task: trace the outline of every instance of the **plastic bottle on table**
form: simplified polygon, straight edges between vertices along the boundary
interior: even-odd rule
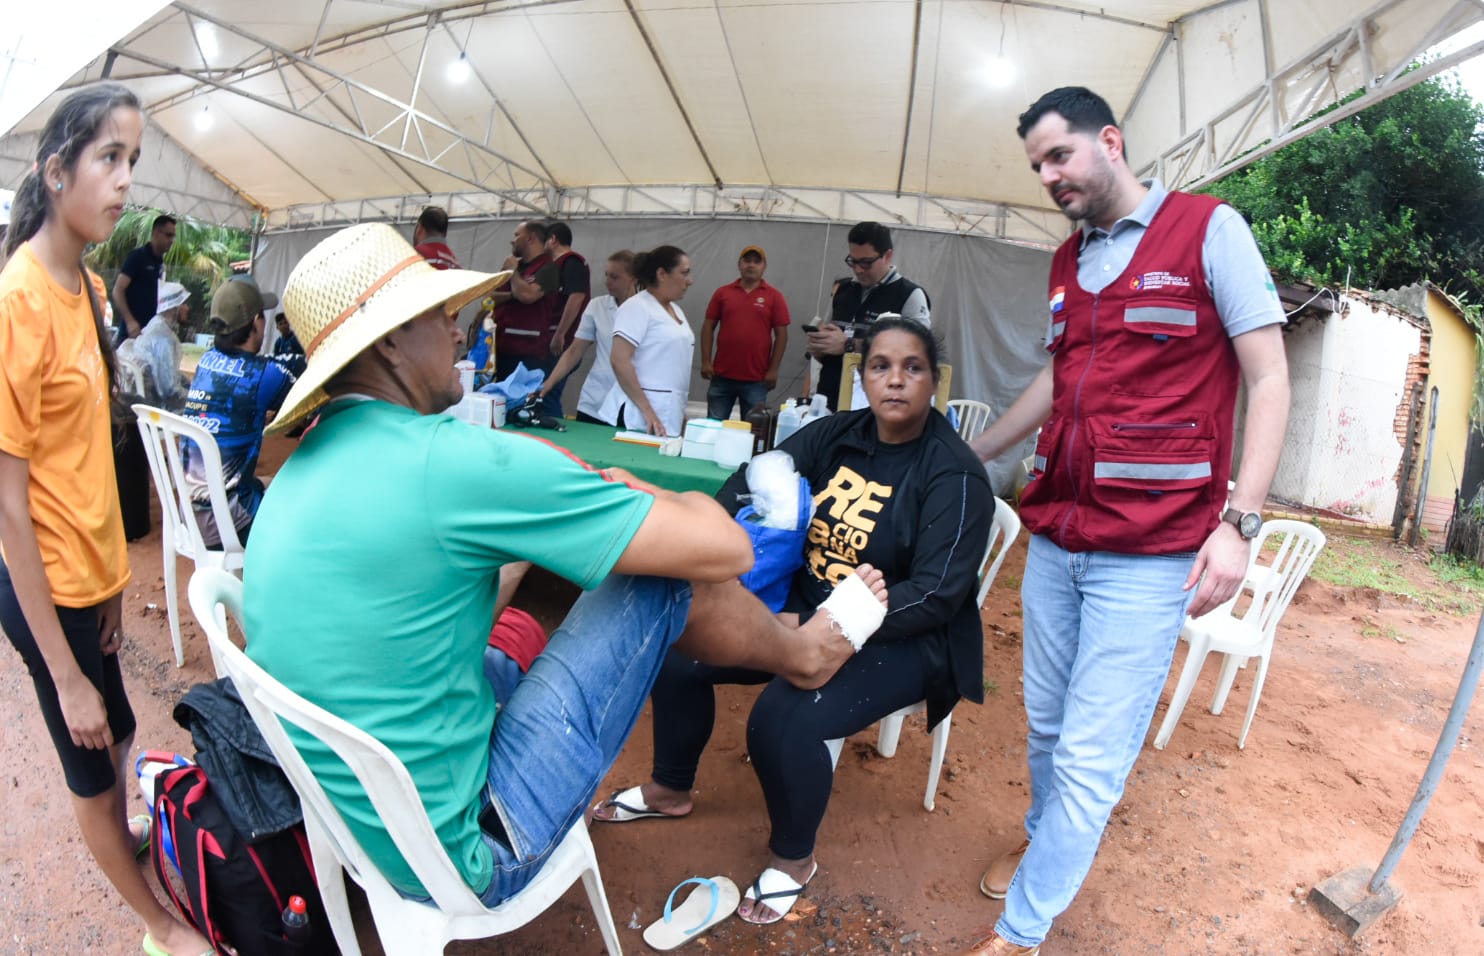
[[[801,414],[801,426],[808,423],[832,414],[828,408],[826,396],[822,393],[814,393],[809,405]]]
[[[297,895],[292,895],[282,914],[282,930],[285,940],[294,944],[306,944],[311,940],[312,932],[305,900]]]
[[[791,399],[783,404],[778,415],[775,436],[774,446],[779,445],[787,438],[799,429],[802,423],[802,414],[796,401]]]

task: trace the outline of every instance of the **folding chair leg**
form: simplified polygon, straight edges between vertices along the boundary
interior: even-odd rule
[[[877,745],[878,753],[884,758],[890,758],[894,756],[897,749],[903,722],[903,717],[894,715],[883,718],[880,722]]]
[[[1208,643],[1204,638],[1193,637],[1190,642],[1182,672],[1170,702],[1165,719],[1162,723],[1153,743],[1155,749],[1164,749],[1179,721],[1208,653]]]
[[[951,712],[933,730],[933,747],[924,800],[924,808],[931,813],[935,808],[935,799],[942,766],[946,755],[946,751],[951,725]]]
[[[161,546],[163,555],[165,595],[169,621],[177,669],[184,666],[180,619],[177,597],[176,554],[173,541],[167,540],[168,535],[162,534]]]
[[[1245,719],[1238,745],[1240,749],[1244,749],[1246,740],[1254,717],[1264,684],[1269,659],[1268,655],[1263,655],[1260,659],[1255,676]]]

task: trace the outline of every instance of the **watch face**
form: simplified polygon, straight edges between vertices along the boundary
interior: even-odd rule
[[[1261,529],[1262,521],[1260,514],[1254,512],[1244,514],[1240,517],[1238,526],[1240,532],[1243,537],[1248,539],[1255,538]]]

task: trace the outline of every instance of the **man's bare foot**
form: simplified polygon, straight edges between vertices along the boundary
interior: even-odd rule
[[[766,924],[776,922],[783,918],[816,873],[818,868],[813,854],[801,860],[788,860],[772,855],[767,868],[784,873],[799,889],[799,893],[792,896],[773,897],[768,900],[749,899],[745,894],[738,908],[738,916],[745,921],[760,924]],[[750,888],[746,892],[750,893],[754,890]],[[764,892],[770,891],[764,886]]]
[[[817,689],[829,681],[839,669],[855,652],[855,648],[841,633],[828,613],[818,611],[811,619],[798,627],[797,635],[801,637],[787,673],[780,672],[792,685],[806,690]],[[862,564],[854,572],[883,606],[887,606],[887,589],[882,572],[868,564]]]
[[[601,800],[592,808],[592,819],[612,823],[622,815],[625,819],[634,819],[633,811],[650,812],[666,816],[682,817],[689,814],[694,807],[690,792],[670,789],[650,780],[639,787],[624,791],[617,797]],[[639,790],[639,799],[634,800],[633,789]],[[618,804],[629,809],[627,814]]]

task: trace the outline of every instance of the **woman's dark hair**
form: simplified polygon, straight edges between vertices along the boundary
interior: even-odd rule
[[[680,260],[687,255],[684,251],[674,245],[662,245],[652,250],[636,254],[633,263],[633,272],[641,289],[651,289],[658,283],[658,271],[673,271],[679,266]]]
[[[917,338],[921,344],[935,380],[939,378],[939,363],[943,349],[942,344],[935,334],[927,327],[915,320],[898,316],[879,319],[870,326],[865,338],[862,354],[868,358],[876,337],[883,333],[891,331],[900,331],[905,332]]]
[[[242,348],[254,332],[256,319],[242,327],[232,332],[216,334],[213,341],[213,347],[219,351],[237,350]]]
[[[6,259],[38,232],[49,214],[49,202],[44,180],[46,163],[55,155],[65,171],[73,170],[84,149],[97,138],[114,110],[121,107],[140,109],[139,100],[129,89],[118,83],[102,82],[78,89],[65,98],[49,118],[40,135],[34,167],[22,180],[13,198],[9,228],[5,241]],[[84,289],[91,301],[100,352],[108,374],[111,391],[116,388],[116,365],[111,335],[103,323],[101,302],[85,278]]]

